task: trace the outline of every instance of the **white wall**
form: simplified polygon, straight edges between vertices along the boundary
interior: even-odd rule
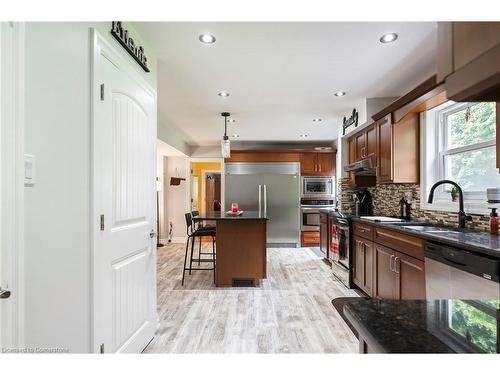
[[[189,206],[188,202],[189,196],[189,161],[187,157],[167,157],[167,168],[166,183],[167,187],[166,192],[166,204],[167,208],[166,211],[167,223],[173,222],[173,242],[182,242],[186,237],[186,232],[185,213],[189,211]],[[170,186],[169,183],[171,177],[181,177],[186,178],[186,181],[182,181],[180,185],[176,186]]]
[[[26,330],[26,347],[48,347],[68,349],[72,352],[88,352],[91,346],[90,265],[90,230],[89,226],[90,182],[90,27],[95,27],[141,72],[140,68],[109,33],[112,23],[26,23],[26,107],[25,152],[36,156],[36,186],[25,188]],[[150,49],[145,46],[152,73],[144,75],[156,89],[156,60]],[[140,44],[145,44],[138,38],[134,39]]]

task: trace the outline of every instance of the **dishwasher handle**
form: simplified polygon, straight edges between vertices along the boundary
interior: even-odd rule
[[[466,250],[438,244],[427,242],[425,248],[425,257],[429,258],[452,267],[481,277],[499,283],[500,275],[500,259],[493,258],[486,255],[474,253]]]

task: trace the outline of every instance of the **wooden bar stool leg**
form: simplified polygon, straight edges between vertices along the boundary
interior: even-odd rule
[[[184,261],[183,270],[181,286],[183,286],[185,277],[185,273],[186,269],[187,258],[189,246],[189,241],[190,237],[188,237],[186,245],[185,253],[185,257]]]

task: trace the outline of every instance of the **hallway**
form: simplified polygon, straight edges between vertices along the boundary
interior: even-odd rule
[[[330,270],[317,254],[309,248],[295,249],[290,248],[268,249],[268,277],[260,288],[246,288],[216,289],[212,283],[212,272],[198,271],[186,276],[185,286],[181,288],[182,264],[184,253],[184,244],[171,244],[158,250],[158,297],[160,328],[145,352],[150,353],[357,353],[358,342],[330,303],[333,298],[344,296],[356,296],[356,292],[348,290],[339,282],[335,280]]]

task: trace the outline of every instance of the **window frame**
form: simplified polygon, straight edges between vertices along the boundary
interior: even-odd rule
[[[438,175],[439,179],[447,179],[446,172],[446,157],[472,151],[482,150],[491,147],[496,147],[496,141],[495,136],[492,140],[482,141],[470,145],[448,148],[449,130],[448,118],[452,115],[465,109],[469,106],[475,105],[477,103],[454,103],[436,112],[438,127],[438,132],[436,145],[437,147],[436,153],[437,157],[438,171]],[[464,200],[478,202],[486,200],[486,195],[485,191],[464,191]],[[445,201],[449,199],[449,186],[442,185],[439,189],[437,196],[437,200]]]

